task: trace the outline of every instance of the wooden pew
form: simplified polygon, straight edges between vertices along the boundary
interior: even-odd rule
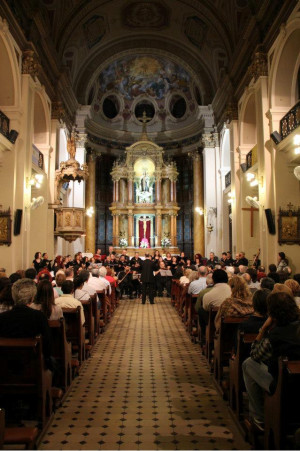
[[[197,324],[198,314],[196,313],[194,308],[198,297],[199,296],[194,294],[194,295],[186,293],[186,308],[187,322],[186,327],[192,341],[195,342],[198,334],[197,331]]]
[[[81,307],[79,306],[76,308],[63,308],[62,310],[64,315],[66,327],[66,334],[67,340],[71,342],[72,346],[72,353],[78,352],[78,360],[81,365],[85,358],[85,336],[84,327],[81,323]]]
[[[218,307],[210,307],[209,312],[208,323],[206,327],[205,334],[205,355],[208,362],[209,363],[210,363],[212,356],[212,351],[214,347],[215,328],[215,324],[214,322],[216,315],[218,311]]]
[[[72,378],[72,348],[71,343],[67,341],[66,332],[65,319],[61,318],[60,320],[48,320],[48,324],[50,328],[52,341],[52,355],[55,359],[58,364],[60,372],[58,376],[58,381],[54,380],[54,385],[63,388],[66,393],[71,384]]]
[[[85,321],[85,353],[86,353],[85,357],[88,357],[94,345],[94,325],[93,308],[92,301],[90,300],[83,300],[85,301],[81,301],[84,309]]]
[[[98,308],[98,297],[97,292],[96,294],[90,297],[92,305],[92,311],[94,319],[94,335],[95,339],[99,336],[100,330],[99,324],[100,322],[100,311]]]
[[[245,390],[244,382],[243,379],[242,366],[243,361],[250,355],[251,345],[256,338],[257,334],[246,334],[243,332],[238,332],[237,339],[237,347],[236,351],[235,358],[230,358],[229,365],[229,400],[230,408],[239,421],[243,412],[243,393]]]
[[[278,380],[275,392],[271,395],[267,393],[265,395],[265,421],[264,444],[265,449],[285,449],[287,435],[294,435],[295,431],[300,427],[300,411],[299,407],[300,403],[300,361],[290,361],[286,358],[280,357],[278,363],[279,367]]]
[[[35,444],[40,430],[36,427],[5,427],[5,410],[0,408],[0,449],[4,449],[4,444],[9,446],[14,445],[21,446],[21,445],[25,446],[25,449],[36,449]]]
[[[219,333],[215,336],[214,341],[214,377],[217,382],[220,386],[223,375],[223,368],[229,365],[229,361],[235,342],[238,326],[241,322],[245,321],[249,317],[226,317],[221,319],[221,323]]]
[[[102,333],[107,323],[107,311],[106,294],[106,290],[98,290],[97,293],[97,295],[101,305],[100,306],[100,312],[99,331]]]
[[[42,351],[42,338],[39,336],[34,338],[0,338],[0,359],[1,363],[0,380],[0,405],[9,408],[15,400],[28,399],[36,402],[36,417],[42,429],[46,426],[52,414],[52,399],[51,395],[52,375],[51,371],[46,369]],[[10,399],[7,406],[6,399]]]

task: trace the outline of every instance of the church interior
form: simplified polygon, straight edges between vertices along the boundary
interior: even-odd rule
[[[213,268],[225,253],[235,261],[244,256],[248,265],[267,275],[272,265],[286,261],[290,281],[300,270],[300,0],[1,0],[0,5],[0,279],[32,267],[38,252],[44,253],[51,264],[66,256],[76,257],[79,253],[94,264],[98,248],[101,255],[125,255],[124,260],[157,254],[166,257],[183,255],[182,260],[206,265],[212,254]],[[23,424],[23,444],[5,441],[4,420],[1,416],[4,381],[0,378],[0,443],[11,449],[27,443],[27,448],[37,442],[38,449],[257,449],[286,449],[290,446],[300,446],[300,418],[292,417],[294,429],[268,425],[267,415],[262,432],[245,423],[246,414],[232,394],[236,388],[231,379],[221,380],[223,374],[230,374],[234,363],[224,363],[226,347],[206,328],[206,346],[201,340],[201,318],[195,310],[196,294],[173,279],[162,295],[159,290],[153,307],[148,303],[143,307],[137,291],[134,299],[117,289],[102,298],[99,293],[85,308],[85,350],[78,349],[75,360],[72,342],[72,374],[60,401],[53,401],[53,411],[40,422],[38,432],[31,419]],[[300,369],[296,364],[291,371],[283,362],[282,383],[291,377],[290,387],[300,380]],[[242,363],[235,377],[242,384]],[[4,345],[0,321],[0,354]],[[25,431],[31,432],[31,441],[24,442]],[[300,301],[299,286],[292,295]],[[16,438],[22,428],[14,423]],[[281,414],[285,407],[273,404]]]

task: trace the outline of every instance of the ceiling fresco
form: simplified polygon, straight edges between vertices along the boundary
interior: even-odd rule
[[[168,60],[156,57],[148,56],[139,56],[137,57],[129,57],[118,60],[109,65],[99,76],[99,90],[98,99],[105,93],[112,90],[117,91],[128,100],[132,100],[141,94],[145,94],[157,100],[165,98],[168,93],[177,90],[188,93],[191,76],[180,66]]]

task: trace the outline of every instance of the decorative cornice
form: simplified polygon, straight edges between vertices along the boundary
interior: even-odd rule
[[[27,74],[32,76],[32,78],[37,77],[38,77],[41,67],[38,56],[35,52],[35,51],[31,49],[28,49],[23,52],[22,59],[22,74]]]
[[[267,54],[263,52],[260,49],[254,53],[253,57],[252,62],[248,69],[248,73],[251,79],[254,78],[254,82],[255,81],[261,76],[267,76],[268,74],[268,65]]]
[[[229,123],[233,120],[238,120],[238,106],[237,102],[230,100],[226,105],[223,115],[223,121],[226,122],[228,121]]]

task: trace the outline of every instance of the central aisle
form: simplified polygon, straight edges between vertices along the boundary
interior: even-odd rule
[[[71,391],[63,406],[57,412],[52,423],[41,444],[41,449],[118,449],[122,450],[155,449],[249,449],[248,445],[242,440],[230,417],[225,403],[215,389],[204,359],[201,355],[198,345],[192,344],[179,317],[168,299],[156,298],[156,305],[141,305],[140,300],[126,300],[121,302],[104,334],[100,336],[92,355],[73,384]]]

